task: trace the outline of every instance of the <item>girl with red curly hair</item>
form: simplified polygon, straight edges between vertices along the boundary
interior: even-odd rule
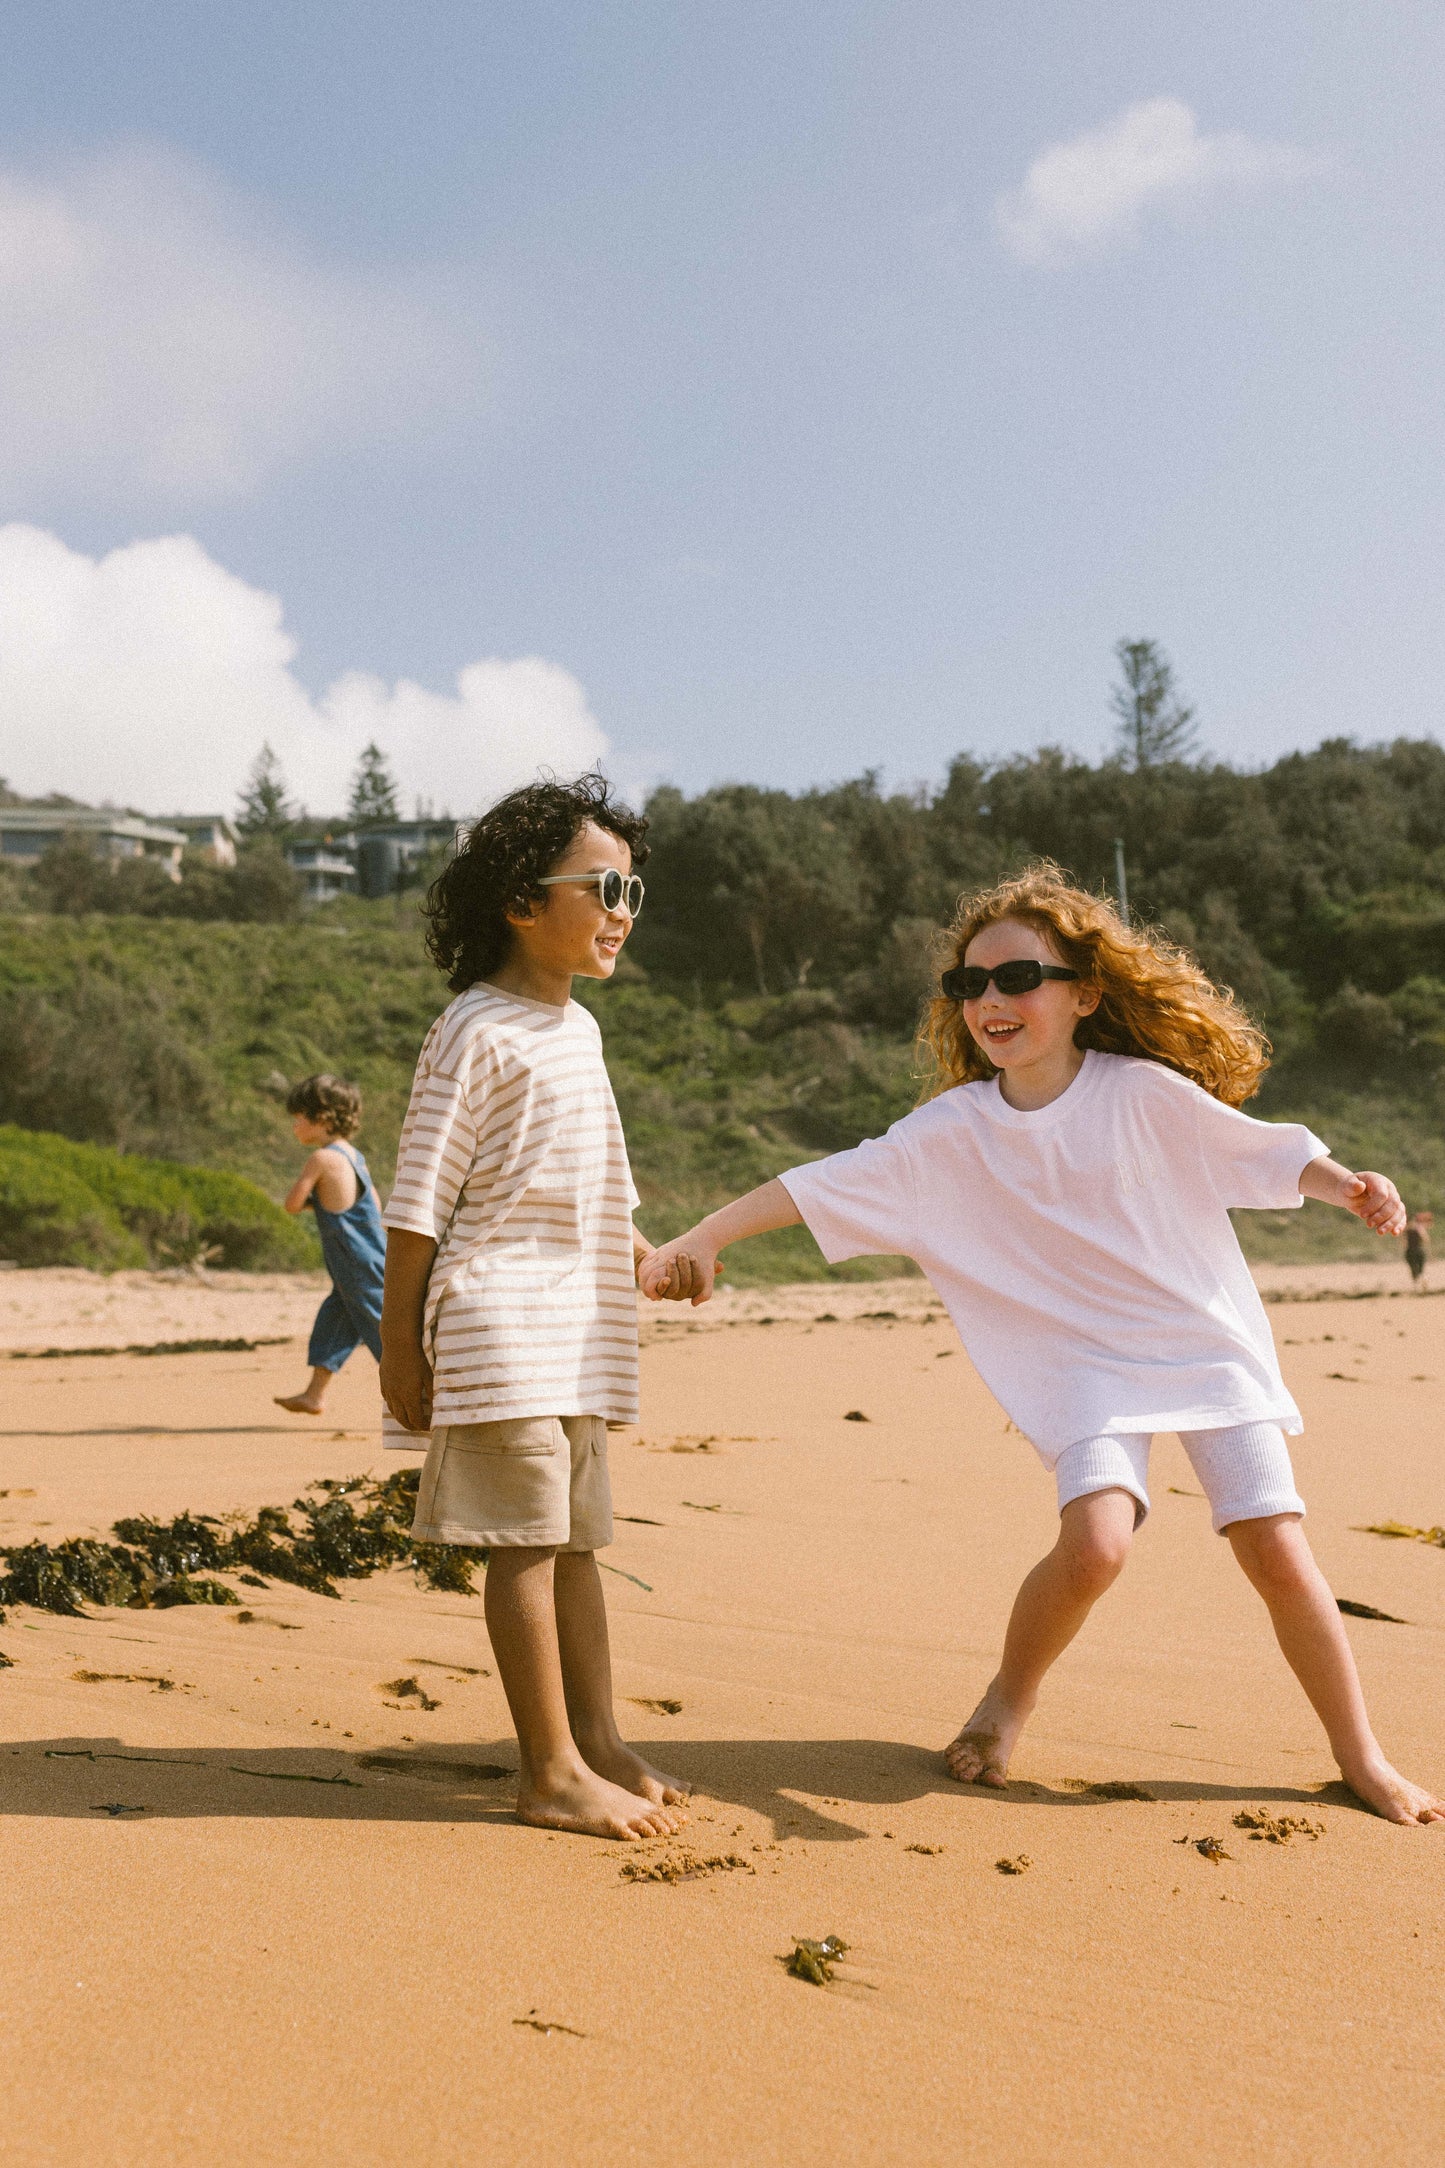
[[[714,1214],[643,1261],[640,1284],[655,1299],[709,1299],[719,1250],[741,1237],[803,1220],[831,1263],[862,1254],[908,1255],[932,1280],[982,1378],[1057,1479],[1059,1540],[1025,1578],[1011,1611],[1000,1669],[945,1755],[955,1779],[1000,1787],[1046,1674],[1120,1570],[1149,1507],[1147,1468],[1153,1433],[1176,1432],[1242,1568],[1267,1605],[1282,1650],[1324,1724],[1345,1780],[1368,1806],[1397,1823],[1445,1820],[1445,1805],[1393,1769],[1373,1736],[1339,1610],[1308,1548],[1285,1435],[1303,1427],[1281,1375],[1269,1324],[1228,1217],[1231,1209],[1297,1207],[1307,1195],[1345,1208],[1384,1236],[1401,1232],[1405,1210],[1387,1177],[1344,1169],[1306,1127],[1257,1120],[1240,1111],[1267,1069],[1269,1046],[1235,1001],[1172,942],[1128,924],[1047,862],[964,901],[941,943],[942,974],[920,1034],[934,1071],[925,1101],[880,1138],[788,1173]]]

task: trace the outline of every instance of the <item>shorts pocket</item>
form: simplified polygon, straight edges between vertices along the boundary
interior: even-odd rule
[[[559,1420],[555,1418],[528,1418],[449,1427],[447,1441],[447,1451],[509,1457],[553,1457],[565,1441]]]

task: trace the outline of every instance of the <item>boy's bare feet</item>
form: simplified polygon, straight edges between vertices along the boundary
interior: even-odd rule
[[[580,1750],[589,1767],[606,1780],[652,1803],[678,1806],[685,1803],[691,1791],[690,1783],[658,1771],[619,1740],[599,1748],[579,1743]]]
[[[322,1402],[312,1397],[308,1391],[289,1396],[273,1396],[275,1404],[290,1412],[318,1415],[322,1412]]]
[[[631,1841],[674,1834],[680,1825],[678,1817],[656,1802],[643,1798],[607,1780],[587,1768],[561,1774],[545,1786],[520,1785],[516,1808],[518,1819],[532,1826]]]
[[[1007,1771],[1014,1747],[1033,1705],[1019,1705],[1006,1700],[994,1681],[956,1738],[943,1751],[949,1774],[960,1783],[977,1783],[1001,1789],[1007,1784]]]
[[[1445,1802],[1406,1779],[1382,1758],[1379,1762],[1345,1775],[1346,1784],[1366,1806],[1388,1821],[1412,1826],[1445,1821]]]

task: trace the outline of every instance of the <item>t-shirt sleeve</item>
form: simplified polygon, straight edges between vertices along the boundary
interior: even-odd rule
[[[420,1057],[398,1149],[394,1186],[383,1219],[388,1229],[420,1233],[439,1242],[448,1226],[475,1153],[477,1138],[466,1076],[439,1072],[432,1067],[435,1027]]]
[[[866,1254],[910,1255],[917,1239],[916,1178],[910,1153],[896,1125],[883,1137],[791,1170],[780,1177],[827,1261],[831,1263]]]
[[[1286,1209],[1303,1204],[1298,1178],[1309,1163],[1328,1154],[1328,1147],[1303,1124],[1264,1121],[1227,1106],[1199,1088],[1193,1094],[1200,1146],[1213,1183],[1224,1205],[1230,1209]]]

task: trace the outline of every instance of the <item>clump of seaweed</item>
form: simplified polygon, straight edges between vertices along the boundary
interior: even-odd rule
[[[1375,1524],[1354,1524],[1357,1532],[1366,1532],[1389,1538],[1401,1540],[1414,1540],[1445,1549],[1445,1527],[1437,1526],[1424,1528],[1391,1520]]]
[[[1212,1864],[1217,1865],[1232,1858],[1220,1840],[1210,1835],[1194,1841],[1194,1849]]]
[[[221,1582],[199,1576],[231,1571],[254,1587],[274,1580],[337,1599],[337,1580],[366,1577],[383,1568],[404,1563],[432,1590],[474,1595],[473,1570],[487,1555],[473,1548],[412,1542],[410,1531],[420,1471],[402,1468],[383,1478],[319,1479],[289,1509],[266,1505],[251,1519],[182,1513],[165,1523],[145,1516],[123,1518],[113,1525],[114,1543],[77,1537],[53,1546],[36,1541],[0,1550],[0,1604],[25,1603],[71,1617],[83,1616],[83,1604],[140,1608],[193,1604],[234,1604],[240,1599]]]
[[[792,1953],[782,1962],[790,1975],[820,1987],[828,1985],[834,1977],[833,1967],[837,1959],[846,1953],[849,1945],[834,1933],[820,1939],[796,1938]]]
[[[1344,1615],[1365,1619],[1391,1623],[1408,1623],[1397,1616],[1356,1600],[1336,1597],[1337,1608]]]
[[[1297,1835],[1314,1841],[1325,1832],[1326,1825],[1321,1822],[1312,1823],[1306,1818],[1289,1816],[1273,1817],[1263,1808],[1252,1810],[1242,1810],[1234,1816],[1234,1827],[1250,1831],[1252,1840],[1285,1845]]]

